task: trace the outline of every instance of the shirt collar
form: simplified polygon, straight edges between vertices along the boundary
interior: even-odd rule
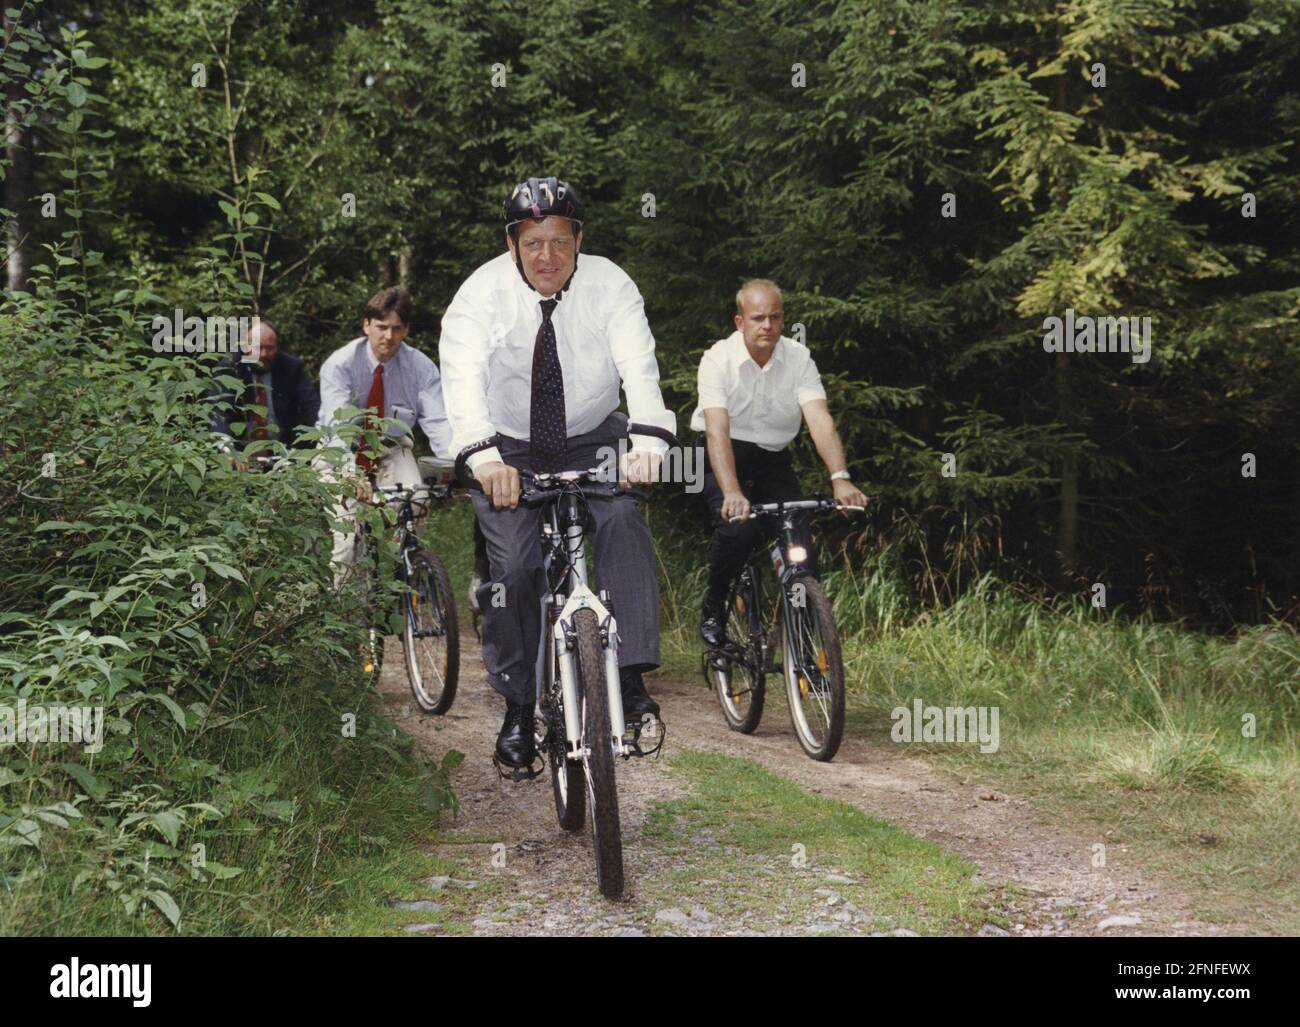
[[[368,337],[362,336],[361,341],[366,359],[367,367],[372,375],[379,362],[369,344]],[[393,357],[385,365],[387,375],[388,370],[394,368],[401,358],[406,345],[403,340]]]

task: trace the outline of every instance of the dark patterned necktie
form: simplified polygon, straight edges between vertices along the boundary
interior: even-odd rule
[[[563,470],[566,452],[567,430],[563,377],[558,354],[556,334],[550,317],[557,300],[541,300],[542,322],[536,337],[533,356],[530,407],[530,463],[534,472],[551,472]]]

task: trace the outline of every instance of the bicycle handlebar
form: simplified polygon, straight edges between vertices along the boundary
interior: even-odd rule
[[[520,476],[535,483],[527,496],[521,491],[520,501],[521,505],[537,505],[544,501],[547,493],[560,488],[567,482],[577,482],[579,488],[587,484],[609,485],[612,491],[614,484],[595,477],[600,469],[589,469],[584,471],[568,471],[538,474],[520,470]],[[468,473],[467,461],[470,456],[497,445],[496,436],[467,446],[458,454],[455,461],[453,479],[466,488],[482,492],[482,485]],[[656,426],[629,422],[624,437],[635,435],[644,435],[660,439],[671,445],[679,444],[674,434]],[[600,495],[603,490],[592,490],[592,494]]]
[[[848,510],[861,512],[865,511],[865,507],[847,505],[833,499],[815,499],[811,500],[782,501],[758,504],[752,504],[748,516],[729,518],[729,523],[735,523],[766,516],[780,516],[786,512],[802,510]]]

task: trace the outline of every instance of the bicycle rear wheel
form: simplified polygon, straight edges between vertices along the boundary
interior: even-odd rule
[[[447,712],[455,698],[458,679],[459,659],[458,616],[449,576],[440,558],[420,548],[412,552],[410,558],[411,573],[405,600],[404,654],[408,679],[418,706],[426,713],[441,714]]]
[[[588,803],[590,807],[597,876],[601,893],[610,899],[622,895],[624,880],[620,821],[604,656],[595,611],[584,609],[574,613],[573,623],[577,644],[577,670],[580,680],[585,771]]]
[[[840,644],[830,602],[821,583],[811,576],[797,578],[792,588],[802,587],[802,604],[789,601],[782,604],[783,634],[783,669],[788,693],[792,725],[803,750],[815,761],[828,761],[833,758],[842,740],[845,712],[844,676]]]
[[[710,674],[725,719],[732,730],[747,734],[755,730],[762,716],[765,694],[765,671],[762,647],[763,632],[757,594],[750,571],[746,570],[736,579],[728,599],[725,632],[728,648],[736,659],[708,653]]]

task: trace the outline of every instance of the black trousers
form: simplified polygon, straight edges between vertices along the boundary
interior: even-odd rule
[[[483,658],[490,686],[513,703],[533,702],[536,694],[536,665],[540,635],[540,601],[546,587],[539,536],[541,510],[523,507],[495,510],[481,492],[472,492],[471,498],[486,544],[490,575],[479,591]],[[608,588],[614,601],[618,631],[620,668],[653,669],[659,665],[659,596],[656,561],[651,534],[631,494],[591,500],[589,508],[595,525],[587,540],[594,543],[594,587]],[[600,465],[602,447],[616,447],[626,428],[626,416],[616,411],[592,432],[568,438],[565,467],[582,470]],[[529,470],[529,442],[499,436],[498,446],[504,463]]]
[[[709,554],[709,573],[706,605],[724,605],[731,583],[743,568],[748,556],[764,538],[771,538],[779,528],[779,523],[768,517],[729,524],[721,519],[723,493],[708,461],[704,432],[697,436],[697,445],[704,449],[704,476],[703,493],[708,508],[713,531]],[[800,500],[804,496],[788,448],[774,452],[749,442],[732,439],[736,473],[742,492],[751,503]],[[805,565],[811,574],[818,575],[818,567],[806,513],[800,512],[794,515],[795,541],[806,548],[808,555]]]

